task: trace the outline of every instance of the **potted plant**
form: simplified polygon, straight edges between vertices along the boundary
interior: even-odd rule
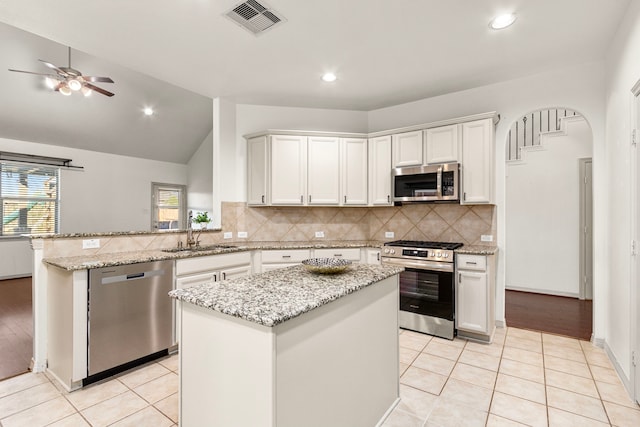
[[[193,218],[192,223],[197,224],[197,228],[203,229],[207,229],[207,224],[212,221],[211,220],[207,212],[198,212],[198,214]]]

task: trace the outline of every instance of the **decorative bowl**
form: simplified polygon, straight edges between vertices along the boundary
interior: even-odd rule
[[[322,274],[335,274],[344,272],[348,269],[351,264],[350,260],[341,259],[337,258],[314,258],[310,259],[302,260],[302,263],[307,270],[313,273]]]

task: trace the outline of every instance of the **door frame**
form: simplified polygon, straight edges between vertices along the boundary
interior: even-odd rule
[[[593,201],[592,197],[593,191],[592,176],[592,158],[581,158],[579,161],[579,171],[580,189],[579,187],[580,218],[579,257],[579,300],[593,300]],[[587,180],[587,165],[591,165],[591,173]],[[587,230],[591,235],[591,240],[586,239]],[[590,263],[587,262],[589,253],[591,253]],[[590,198],[587,197],[591,194]]]
[[[630,145],[630,198],[631,222],[630,226],[632,245],[630,268],[630,280],[631,314],[630,318],[631,366],[631,376],[630,380],[634,400],[640,403],[640,369],[637,365],[637,360],[640,347],[640,328],[635,327],[640,323],[640,293],[638,279],[638,272],[640,272],[640,256],[638,256],[638,243],[640,239],[638,231],[640,227],[640,197],[638,193],[640,186],[638,168],[640,164],[638,145],[640,138],[640,79],[631,89],[632,94],[631,103],[631,118],[630,123],[631,131],[635,133],[635,137]]]

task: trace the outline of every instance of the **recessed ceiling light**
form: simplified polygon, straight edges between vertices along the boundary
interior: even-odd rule
[[[516,16],[513,12],[500,15],[496,16],[489,24],[490,28],[496,30],[503,29],[513,24],[516,20]]]
[[[150,116],[154,114],[154,112],[152,108],[148,107],[145,107],[143,111],[146,116]]]
[[[326,73],[322,76],[322,80],[326,82],[334,82],[337,78],[335,74],[331,73]]]

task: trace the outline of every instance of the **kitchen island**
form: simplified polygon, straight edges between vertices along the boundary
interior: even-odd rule
[[[180,301],[181,331],[180,370],[180,426],[266,426],[270,427],[307,426],[375,426],[396,405],[399,394],[398,355],[398,274],[403,268],[373,265],[353,264],[345,274],[319,275],[307,271],[301,265],[236,279],[172,291],[170,295]]]

